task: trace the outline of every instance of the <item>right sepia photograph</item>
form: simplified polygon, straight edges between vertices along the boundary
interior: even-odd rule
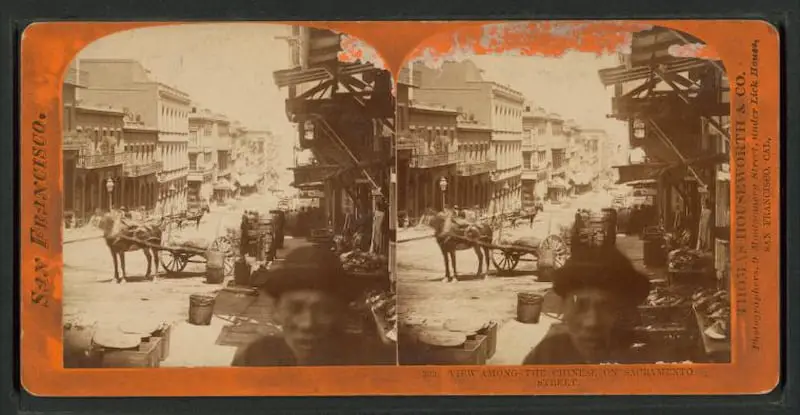
[[[729,253],[730,229],[730,114],[729,81],[721,61],[696,54],[704,41],[664,27],[650,27],[627,35],[626,46],[609,53],[565,52],[561,54],[462,54],[446,59],[419,58],[405,65],[398,78],[396,94],[397,218],[396,272],[399,364],[404,365],[534,365],[628,363],[727,363],[731,361]]]

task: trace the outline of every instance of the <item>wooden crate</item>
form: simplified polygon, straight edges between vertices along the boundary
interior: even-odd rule
[[[462,346],[449,348],[432,348],[427,351],[425,359],[425,364],[444,365],[482,365],[486,363],[487,357],[487,336],[483,335],[476,335],[473,339],[468,339]]]
[[[161,337],[151,337],[149,341],[142,342],[137,350],[105,350],[102,354],[102,367],[109,368],[156,368],[160,366],[162,341]]]
[[[161,338],[160,353],[160,361],[164,361],[169,355],[170,347],[170,342],[172,326],[167,324],[164,328],[160,329],[153,333],[153,338]]]
[[[479,335],[483,335],[487,337],[486,342],[486,359],[489,359],[493,357],[496,351],[497,337],[498,327],[498,323],[493,321],[489,325],[489,326],[483,329],[478,332]]]

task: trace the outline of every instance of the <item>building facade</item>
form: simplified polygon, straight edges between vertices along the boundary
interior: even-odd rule
[[[483,125],[460,114],[457,130],[459,161],[454,185],[455,191],[455,200],[454,204],[483,212],[488,211],[492,195],[493,184],[491,178],[491,173],[496,170],[497,163],[492,157],[492,130],[489,126]]]
[[[533,208],[537,202],[541,202],[546,198],[551,164],[549,157],[550,151],[549,145],[548,120],[547,113],[541,107],[534,107],[530,104],[525,104],[523,116],[523,130],[522,153],[523,164],[521,177],[522,181],[522,208],[527,209]]]
[[[507,86],[483,79],[481,71],[471,60],[461,62],[445,62],[441,69],[433,69],[417,63],[412,68],[419,73],[421,78],[415,93],[415,99],[429,105],[438,105],[455,109],[469,120],[491,128],[491,143],[490,158],[494,163],[494,169],[491,173],[492,188],[488,208],[490,215],[519,209],[521,205],[522,141],[522,118],[524,99],[521,93]]]
[[[125,163],[124,114],[121,110],[107,106],[91,105],[84,102],[80,96],[90,79],[88,72],[80,70],[77,63],[73,63],[67,70],[63,87],[64,123],[63,159],[64,163],[64,203],[65,221],[71,225],[85,222],[93,215],[121,205],[122,197],[119,188],[123,183],[123,167]]]
[[[159,184],[156,210],[162,214],[177,213],[186,209],[188,162],[188,117],[190,110],[190,100],[188,94],[175,88],[156,81],[138,61],[119,59],[82,59],[79,63],[80,68],[88,74],[90,80],[81,92],[81,98],[89,105],[107,105],[111,104],[135,115],[135,121],[147,128],[154,129],[158,132],[158,152],[162,170],[156,175]]]
[[[233,140],[231,133],[231,122],[227,119],[223,118],[218,121],[217,127],[218,138],[216,145],[216,179],[213,186],[213,201],[222,202],[232,197],[234,189],[233,184],[231,180],[232,176],[233,166],[232,144]]]
[[[155,210],[158,199],[158,174],[163,168],[159,153],[158,132],[155,128],[146,127],[143,123],[135,121],[135,116],[127,113],[123,130],[125,138],[125,150],[126,156],[124,168],[124,180],[121,187],[123,194],[122,204],[131,209],[143,210],[149,212]]]
[[[202,200],[210,201],[214,194],[214,185],[216,181],[217,155],[217,149],[220,139],[219,128],[223,122],[227,123],[224,117],[213,113],[207,110],[199,110],[193,107],[189,117],[189,136],[188,143],[189,173],[187,177],[188,185],[188,200],[190,204],[196,203]]]

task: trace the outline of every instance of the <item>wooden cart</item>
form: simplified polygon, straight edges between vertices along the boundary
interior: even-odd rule
[[[183,271],[189,263],[207,263],[206,255],[208,251],[200,248],[188,246],[159,246],[159,251],[160,261],[164,269],[170,274],[178,273]],[[224,275],[229,276],[233,274],[235,257],[225,237],[220,237],[213,241],[209,247],[211,250],[223,253],[225,257],[224,262]]]
[[[564,265],[569,256],[569,250],[566,242],[559,235],[549,235],[541,241],[538,245],[508,244],[493,244],[488,246],[491,250],[492,255],[491,259],[498,271],[507,273],[513,271],[521,261],[535,261],[547,268],[558,269]]]

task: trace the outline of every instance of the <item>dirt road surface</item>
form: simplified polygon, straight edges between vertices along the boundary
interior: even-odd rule
[[[511,275],[497,275],[495,268],[492,264],[489,276],[484,280],[476,279],[477,258],[472,250],[460,251],[456,254],[460,282],[453,283],[441,282],[445,274],[443,255],[432,237],[398,244],[397,258],[398,280],[398,316],[401,322],[417,325],[438,326],[451,319],[461,319],[505,322],[516,318],[516,296],[518,292],[527,291],[544,292],[552,286],[551,282],[537,282],[536,262],[521,262]],[[557,234],[560,227],[571,225],[577,208],[599,209],[610,204],[609,196],[601,192],[591,192],[558,204],[546,205],[545,210],[537,216],[532,226],[528,221],[520,221],[514,229],[505,228],[502,232],[503,238],[512,240],[527,237],[542,239],[550,234]]]
[[[159,268],[160,277],[158,282],[143,279],[147,268],[146,256],[140,251],[125,254],[129,283],[115,284],[112,257],[103,239],[90,239],[64,245],[64,256],[63,323],[82,327],[116,325],[125,320],[144,318],[173,323],[187,320],[190,294],[218,291],[223,285],[205,283],[204,264],[188,264],[185,272],[175,276],[166,276],[163,268]],[[237,202],[232,202],[227,206],[216,208],[202,219],[199,229],[187,224],[183,231],[168,231],[178,237],[190,239],[201,238],[211,242],[219,235],[224,235],[226,227],[238,227],[244,207],[266,210],[275,206],[276,202],[270,195],[254,195]]]

